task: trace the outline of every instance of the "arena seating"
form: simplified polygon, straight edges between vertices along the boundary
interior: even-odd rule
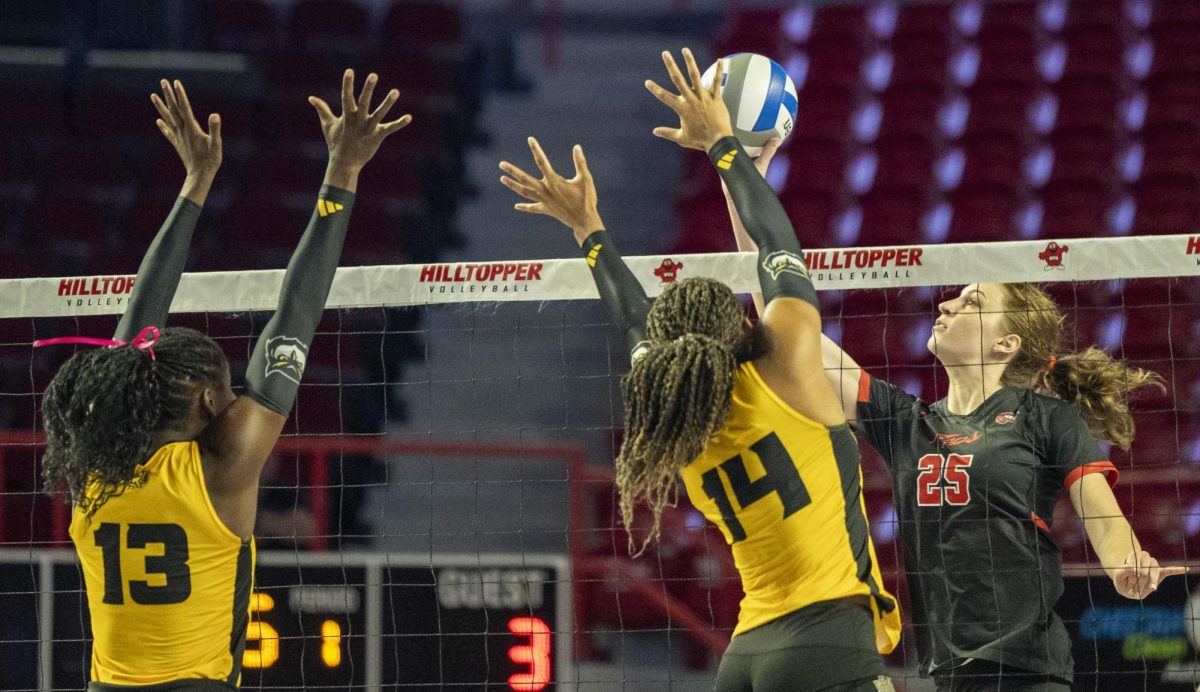
[[[1200,28],[1195,3],[1157,1],[999,0],[935,3],[796,6],[742,9],[713,47],[717,53],[753,50],[770,54],[788,69],[798,88],[800,105],[795,133],[778,157],[807,162],[791,166],[782,187],[784,198],[806,212],[805,241],[813,245],[839,245],[839,224],[848,212],[861,219],[858,245],[927,241],[920,222],[929,210],[948,208],[950,233],[932,240],[964,241],[1192,232],[1200,228],[1200,66],[1194,40]],[[724,216],[683,213],[676,251],[709,250],[726,233]],[[844,180],[829,196],[838,208],[832,211],[811,202],[811,190],[839,181],[839,173],[865,156],[875,159],[874,180]],[[717,179],[690,166],[683,204],[719,193]],[[936,180],[930,163],[951,151],[961,158],[961,175]],[[819,158],[818,169],[806,161]]]

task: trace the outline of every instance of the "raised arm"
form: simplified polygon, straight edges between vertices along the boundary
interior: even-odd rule
[[[688,76],[682,74],[669,51],[662,54],[670,79],[680,93],[674,94],[647,79],[646,88],[680,117],[680,128],[655,128],[654,134],[684,147],[705,151],[717,169],[745,231],[759,250],[758,271],[764,306],[760,323],[769,343],[768,354],[757,364],[765,380],[783,399],[809,417],[826,424],[837,424],[847,420],[832,390],[811,385],[825,377],[821,363],[821,325],[819,303],[803,257],[803,251],[781,203],[733,134],[729,114],[720,94],[723,64],[719,60],[711,87],[704,87],[693,54],[685,47],[683,54]]]
[[[156,122],[159,129],[176,150],[184,164],[186,175],[180,194],[166,220],[151,244],[139,268],[127,308],[119,322],[113,338],[128,342],[146,326],[164,327],[169,309],[185,266],[193,232],[213,180],[222,162],[221,121],[215,112],[208,117],[208,134],[195,119],[186,91],[178,79],[172,84],[163,79],[160,83],[164,95],[152,94],[151,100],[160,117]]]
[[[573,178],[565,179],[554,170],[536,139],[530,137],[528,141],[535,163],[542,175],[540,181],[508,161],[501,162],[500,167],[507,175],[501,177],[501,182],[530,202],[516,204],[515,208],[521,211],[552,216],[571,229],[576,241],[583,251],[603,302],[625,337],[632,361],[637,359],[646,341],[646,316],[649,312],[650,302],[640,284],[624,262],[598,213],[595,186],[581,147],[577,145],[572,149],[576,172]]]
[[[856,423],[861,371],[859,365],[834,341],[822,332],[821,339],[821,357],[826,376],[839,399],[846,419],[852,423]],[[726,185],[722,180],[722,186],[733,231],[738,250],[744,252],[758,252],[759,248],[748,234]],[[764,178],[769,165],[779,146],[779,140],[773,138],[764,147],[760,155],[755,161],[755,167]],[[758,312],[761,316],[765,310],[762,293],[756,292],[751,294]]]
[[[408,114],[391,122],[382,121],[400,96],[393,88],[374,112],[368,110],[378,77],[370,74],[357,101],[353,95],[353,71],[345,71],[341,88],[342,114],[335,117],[326,102],[313,96],[308,99],[317,111],[329,151],[329,162],[312,216],[285,272],[278,307],[255,346],[246,373],[247,391],[209,425],[200,440],[208,478],[210,463],[214,470],[208,489],[215,502],[223,503],[227,511],[220,514],[236,517],[230,528],[246,536],[252,530],[259,475],[293,405],[314,333],[322,314],[341,253],[361,169],[371,159],[384,139],[412,121]]]

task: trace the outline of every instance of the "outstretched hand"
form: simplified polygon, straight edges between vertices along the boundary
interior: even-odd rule
[[[520,211],[551,216],[572,229],[577,241],[581,244],[588,235],[605,227],[597,211],[597,196],[593,179],[580,145],[575,145],[572,151],[575,170],[575,176],[567,180],[555,171],[536,139],[529,136],[528,141],[535,163],[542,176],[540,181],[510,162],[503,161],[498,165],[507,175],[501,177],[501,183],[530,202],[516,204],[515,208]]]
[[[155,121],[158,128],[177,151],[189,177],[202,176],[213,177],[221,165],[223,156],[220,115],[214,113],[209,115],[207,121],[209,132],[205,132],[194,116],[189,99],[182,83],[178,80],[171,83],[164,79],[160,81],[163,94],[151,93],[151,100],[160,117]]]
[[[328,104],[319,97],[311,96],[307,100],[316,109],[329,151],[329,173],[326,184],[351,189],[342,178],[348,175],[355,181],[358,173],[375,154],[384,139],[412,122],[412,116],[407,114],[389,122],[383,121],[399,98],[399,90],[391,89],[376,109],[370,112],[371,99],[379,77],[373,73],[369,74],[358,98],[354,97],[354,71],[348,68],[343,75],[341,90],[341,114],[335,116]],[[342,175],[333,176],[335,172]]]
[[[654,135],[674,142],[683,147],[708,152],[717,141],[733,134],[730,115],[721,95],[721,85],[723,77],[723,61],[718,61],[711,88],[705,88],[702,83],[702,77],[690,49],[684,47],[683,54],[688,76],[685,80],[670,52],[664,51],[662,57],[672,83],[679,91],[678,95],[670,92],[651,80],[645,82],[646,88],[658,99],[673,110],[680,118],[680,128],[657,127],[653,131]]]
[[[1188,572],[1187,566],[1166,567],[1160,566],[1155,558],[1143,550],[1130,552],[1121,566],[1117,567],[1112,576],[1114,586],[1121,595],[1127,598],[1140,600],[1145,598],[1155,591],[1160,583],[1170,576],[1182,575]]]

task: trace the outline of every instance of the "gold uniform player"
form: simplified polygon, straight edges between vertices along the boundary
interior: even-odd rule
[[[377,76],[370,75],[358,100],[353,97],[353,73],[347,70],[342,81],[342,115],[335,117],[325,102],[312,97],[329,148],[329,162],[313,215],[285,273],[278,308],[255,346],[246,375],[246,394],[236,398],[231,388],[229,364],[217,343],[191,329],[161,329],[184,267],[192,232],[222,157],[219,117],[211,115],[207,134],[195,120],[182,84],[162,82],[163,97],[153,96],[159,128],[178,151],[188,172],[181,195],[141,264],[130,303],[111,341],[68,337],[35,344],[74,342],[113,346],[77,353],[59,369],[46,392],[43,407],[47,437],[45,475],[50,488],[67,487],[74,507],[70,533],[82,565],[94,638],[89,690],[225,690],[238,686],[253,583],[255,519],[259,474],[278,437],[295,398],[307,353],[340,256],[359,174],[386,137],[412,120],[382,121],[399,96],[393,89],[374,113],[368,110]]]
[[[654,134],[709,154],[759,248],[759,278],[767,305],[757,326],[752,326],[731,289],[716,280],[692,278],[670,285],[652,305],[618,253],[598,214],[595,188],[580,146],[574,149],[575,176],[568,181],[554,171],[535,139],[529,143],[542,180],[504,161],[502,182],[530,202],[516,205],[518,210],[550,215],[571,228],[586,257],[601,297],[630,346],[633,366],[623,381],[626,434],[615,468],[623,520],[628,527],[636,504],[644,500],[654,509],[654,527],[640,549],[658,536],[661,509],[672,499],[681,475],[693,504],[720,527],[731,547],[745,592],[732,640],[722,659],[717,679],[717,691],[868,692],[892,689],[879,654],[892,651],[901,633],[898,602],[883,587],[862,503],[859,453],[836,393],[826,379],[821,360],[821,323],[816,297],[796,236],[779,202],[734,137],[723,99],[703,87],[691,53],[684,49],[690,85],[667,52],[663,57],[679,95],[647,82],[651,91],[681,117],[680,129],[658,128]]]

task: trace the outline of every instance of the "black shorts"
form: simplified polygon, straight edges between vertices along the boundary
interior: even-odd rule
[[[980,659],[976,659],[934,676],[937,692],[1070,692],[1070,685],[1067,681],[1052,675],[1030,671]]]
[[[89,682],[86,692],[124,692],[134,690],[138,692],[225,692],[236,691],[238,688],[223,681],[214,680],[190,679],[145,686],[133,686],[117,685],[95,682]]]
[[[716,692],[887,692],[893,689],[884,672],[884,664],[876,648],[873,617],[867,607],[847,601],[831,601],[813,604],[734,637],[721,660],[716,681]]]

